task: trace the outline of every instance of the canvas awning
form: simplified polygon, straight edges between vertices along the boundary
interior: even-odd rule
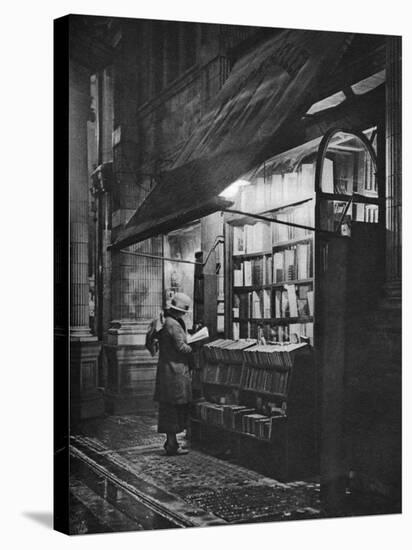
[[[180,153],[172,168],[162,173],[159,182],[129,221],[126,227],[119,235],[113,246],[119,248],[124,247],[159,233],[172,230],[180,225],[217,210],[223,209],[225,203],[218,196],[227,186],[263,161],[270,152],[270,146],[274,139],[279,138],[289,119],[298,112],[303,114],[316,99],[319,82],[334,71],[353,36],[346,33],[294,30],[285,30],[258,46],[235,64],[226,82]]]

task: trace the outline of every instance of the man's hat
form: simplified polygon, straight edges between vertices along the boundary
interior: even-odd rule
[[[174,294],[173,298],[171,299],[171,303],[170,308],[179,311],[186,313],[190,310],[191,303],[191,299],[185,294],[179,292]]]

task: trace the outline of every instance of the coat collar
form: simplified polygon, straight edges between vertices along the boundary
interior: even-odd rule
[[[165,310],[165,317],[170,317],[172,318],[179,323],[183,330],[186,332],[186,327],[185,323],[183,319],[179,317],[175,317],[175,316],[171,310],[167,310],[166,312]]]

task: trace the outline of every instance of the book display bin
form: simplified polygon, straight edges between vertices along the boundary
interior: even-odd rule
[[[202,366],[203,399],[194,405],[192,421],[192,438],[195,443],[231,458],[266,475],[275,476],[280,479],[287,479],[309,475],[314,472],[316,455],[314,366],[312,352],[308,344],[277,346],[256,345],[254,340],[237,341],[221,339],[203,347]],[[306,457],[305,463],[301,459],[302,455]]]

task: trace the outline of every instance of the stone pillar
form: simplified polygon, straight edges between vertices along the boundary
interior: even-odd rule
[[[153,412],[155,405],[153,398],[157,357],[152,357],[145,347],[145,338],[149,322],[159,313],[162,306],[162,261],[138,256],[120,251],[112,251],[112,319],[105,347],[108,364],[108,380],[106,394],[106,403],[107,411],[112,414],[141,413]],[[140,252],[158,255],[162,253],[160,239],[154,239],[129,247],[126,252]]]
[[[401,508],[402,480],[402,345],[401,292],[401,269],[402,265],[401,246],[402,171],[401,158],[401,37],[388,37],[386,47],[386,70],[385,143],[382,149],[385,155],[386,214],[385,219],[385,231],[386,239],[384,296],[377,308],[369,311],[357,337],[357,341],[362,344],[357,355],[353,356],[346,377],[351,393],[351,401],[347,406],[351,428],[350,451],[352,476],[351,483],[354,491],[376,492],[390,498],[392,502],[391,513],[399,513]]]
[[[71,415],[73,420],[77,420],[100,415],[103,411],[103,399],[97,388],[98,362],[101,346],[96,337],[92,336],[89,325],[88,245],[88,195],[89,191],[87,161],[87,123],[89,108],[89,74],[87,70],[73,61],[69,65],[69,146],[70,248],[70,377]]]
[[[401,213],[402,203],[402,116],[401,103],[402,99],[401,58],[401,37],[387,37],[386,79],[386,283],[385,287],[387,296],[390,301],[400,302],[401,296],[401,285],[402,263],[401,243],[402,233],[401,229],[402,217]]]
[[[146,307],[148,298],[152,292],[156,277],[148,275],[144,258],[113,250],[111,254],[112,276],[112,301],[110,326],[104,344],[105,353],[108,361],[107,384],[105,394],[106,409],[109,414],[122,414],[153,411],[155,405],[153,401],[154,383],[157,359],[152,357],[145,347],[145,336],[149,322],[155,315],[153,307]],[[139,92],[143,94],[147,86],[138,80],[142,74],[139,70],[141,47],[148,45],[139,34],[135,25],[125,25],[123,27],[122,40],[119,44],[114,64],[114,104],[113,181],[112,242],[117,236],[144,198],[150,187],[150,181],[144,180],[142,173],[149,174],[152,167],[142,166],[143,158],[147,156],[146,145],[141,134],[141,130],[136,124],[136,113]],[[129,248],[130,252],[140,250],[150,252],[147,242]],[[146,24],[142,27],[149,36],[150,27]],[[161,309],[161,298],[157,307]]]

